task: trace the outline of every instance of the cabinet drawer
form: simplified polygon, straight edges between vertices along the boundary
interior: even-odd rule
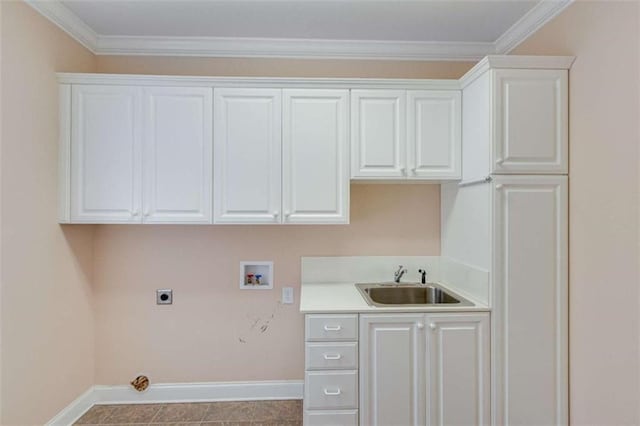
[[[324,341],[347,340],[357,340],[358,319],[357,315],[320,315],[306,315],[306,322],[305,336],[307,341]]]
[[[358,410],[344,410],[336,411],[320,410],[318,411],[305,411],[304,416],[304,426],[358,426]]]
[[[308,371],[305,375],[305,395],[304,400],[305,408],[309,410],[320,409],[353,409],[357,408],[358,396],[358,388],[357,371],[346,371],[318,372]]]
[[[305,364],[307,370],[338,369],[357,369],[358,352],[357,347],[357,343],[353,342],[337,343],[306,343]]]

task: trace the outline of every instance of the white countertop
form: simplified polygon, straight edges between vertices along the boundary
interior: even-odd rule
[[[420,306],[400,306],[384,307],[370,306],[361,295],[353,282],[343,282],[339,283],[303,283],[301,287],[300,302],[300,312],[305,313],[347,313],[362,312],[369,313],[376,312],[380,313],[389,312],[465,312],[490,311],[489,307],[466,294],[460,294],[473,303],[473,306],[430,305]],[[449,290],[447,285],[438,284]]]

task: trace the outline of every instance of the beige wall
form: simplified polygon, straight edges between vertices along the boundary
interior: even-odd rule
[[[514,54],[569,54],[577,57],[570,73],[570,377],[571,423],[575,425],[640,425],[639,314],[640,255],[638,250],[639,186],[638,166],[640,133],[639,129],[640,115],[640,35],[638,2],[579,2],[573,5],[515,50]]]
[[[336,255],[438,255],[440,248],[439,185],[351,185],[351,225],[345,226],[99,226],[95,238],[95,277],[97,320],[97,384],[123,384],[142,372],[148,374],[153,382],[182,382],[302,379],[304,366],[303,321],[298,305],[279,305],[282,286],[294,287],[297,301],[300,288],[300,257]],[[273,291],[239,290],[239,264],[241,260],[274,260],[275,287]],[[174,304],[170,306],[155,306],[155,288],[174,288]],[[250,329],[255,320],[269,323],[265,333]]]
[[[1,174],[2,154],[3,128],[2,124],[3,120],[2,110],[2,75],[3,61],[1,35],[2,37],[2,16],[3,2],[0,2],[0,215],[2,210],[2,172]],[[1,242],[2,238],[2,222],[0,218],[0,423],[1,425],[3,416],[2,379],[2,354],[3,350],[2,341],[2,246]]]
[[[94,71],[94,57],[60,30],[23,3],[3,1],[1,21],[2,65],[2,106],[1,187],[2,197],[0,250],[2,254],[0,327],[2,343],[1,376],[2,411],[0,421],[2,425],[43,424],[94,383],[94,337],[90,279],[92,264],[92,227],[70,227],[63,229],[56,223],[57,139],[58,128],[57,111],[58,97],[55,71]]]

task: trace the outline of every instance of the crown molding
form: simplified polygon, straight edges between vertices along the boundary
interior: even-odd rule
[[[41,0],[24,0],[27,4],[56,25],[93,53],[97,54],[96,48],[98,43],[99,35],[75,14],[65,6],[58,0],[49,1]]]
[[[143,55],[166,56],[194,56],[280,58],[325,59],[379,59],[402,60],[439,60],[476,61],[493,52],[493,43],[423,42],[355,40],[289,39],[209,37],[161,37],[99,36],[96,50],[98,55]]]
[[[494,52],[497,54],[507,54],[552,19],[560,13],[574,1],[572,0],[542,0],[506,31],[494,42]]]
[[[96,55],[177,56],[267,58],[397,60],[410,61],[478,61],[488,55],[508,53],[519,44],[571,4],[575,0],[542,0],[494,42],[441,42],[303,39],[237,38],[217,37],[107,36],[98,34],[58,0],[23,0],[29,5],[67,33]]]

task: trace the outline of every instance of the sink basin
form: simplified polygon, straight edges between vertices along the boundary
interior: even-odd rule
[[[355,284],[359,291],[370,306],[391,306],[395,305],[412,306],[439,305],[464,306],[472,306],[473,304],[467,300],[433,283],[425,284],[412,284],[378,283],[368,284]]]

